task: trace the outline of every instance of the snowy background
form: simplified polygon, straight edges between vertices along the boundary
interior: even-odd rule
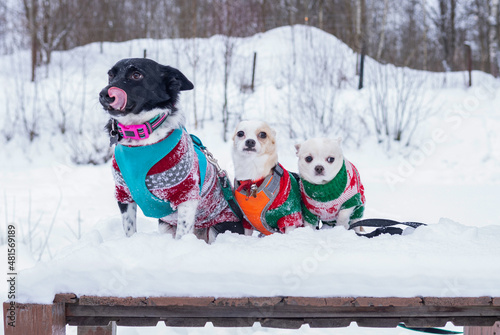
[[[296,26],[276,29],[246,39],[217,36],[208,39],[176,40],[138,40],[121,43],[98,43],[64,52],[55,52],[50,67],[41,68],[38,82],[30,83],[29,51],[0,57],[3,66],[0,117],[0,218],[4,221],[0,235],[1,253],[6,255],[6,225],[15,223],[17,233],[18,301],[48,303],[57,292],[103,295],[254,296],[279,295],[338,296],[461,296],[500,295],[500,132],[500,84],[493,76],[473,71],[473,88],[467,88],[467,73],[430,73],[399,68],[366,59],[364,90],[357,91],[356,54],[334,37],[314,28]],[[298,171],[293,145],[313,136],[344,137],[344,155],[357,166],[367,193],[366,218],[375,217],[424,222],[430,225],[403,236],[382,236],[368,241],[340,228],[318,232],[301,228],[288,235],[274,235],[263,239],[225,234],[210,246],[189,236],[179,241],[157,233],[156,222],[139,214],[138,234],[125,239],[114,197],[107,136],[102,129],[108,118],[98,103],[98,93],[107,83],[107,70],[120,58],[142,57],[144,48],[153,60],[179,68],[195,85],[195,89],[181,94],[181,106],[188,118],[187,130],[199,136],[232,177],[230,136],[239,119],[263,119],[277,129],[280,162],[289,170]],[[397,334],[410,332],[402,329],[371,330],[353,327],[333,330],[338,334]],[[235,331],[208,326],[202,329],[170,329],[180,334],[231,334]],[[120,334],[158,334],[166,331],[164,326],[150,329],[119,329]],[[257,55],[254,93],[249,89],[254,51]],[[257,326],[237,331],[246,334],[274,332]],[[303,328],[290,333],[324,334],[332,331]],[[228,101],[227,130],[223,126],[224,93]],[[1,298],[6,301],[6,281],[1,281]],[[379,122],[387,110],[387,127]],[[407,127],[398,129],[398,119]]]

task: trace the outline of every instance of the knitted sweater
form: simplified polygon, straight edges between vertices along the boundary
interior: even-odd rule
[[[183,130],[182,136],[176,146],[153,166],[148,172],[145,181],[148,190],[157,198],[168,201],[174,211],[180,204],[188,200],[199,200],[194,227],[198,229],[209,227],[222,222],[239,222],[229,207],[218,184],[216,169],[212,164],[207,164],[205,179],[201,192],[199,185],[200,176],[198,158],[194,150],[189,134]],[[114,156],[112,163],[115,184],[115,198],[122,203],[133,203],[134,200]],[[177,225],[177,211],[160,219],[165,222],[173,225]]]
[[[302,208],[305,221],[313,225],[317,225],[320,219],[324,223],[331,225],[335,225],[339,211],[343,209],[355,207],[350,217],[351,220],[361,218],[363,214],[365,201],[364,188],[360,179],[359,173],[353,164],[344,159],[344,163],[338,174],[329,183],[322,185],[312,184],[301,178],[301,184]]]
[[[297,180],[293,177],[291,177],[289,172],[284,169],[284,174],[280,181],[280,190],[277,196],[269,208],[265,215],[266,220],[270,226],[284,232],[286,227],[302,226],[303,224],[300,201],[300,189]]]

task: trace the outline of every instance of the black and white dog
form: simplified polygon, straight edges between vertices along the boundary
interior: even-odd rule
[[[193,233],[210,243],[219,232],[230,231],[243,234],[243,227],[239,219],[231,210],[223,195],[216,169],[193,143],[191,138],[184,128],[184,116],[176,106],[180,91],[193,89],[193,84],[177,69],[159,64],[149,59],[133,59],[120,60],[108,71],[109,83],[100,93],[100,102],[111,118],[107,126],[112,144],[116,144],[113,160],[113,172],[116,186],[115,193],[122,216],[122,220],[126,235],[130,236],[136,232],[136,210],[138,204],[146,216],[158,218],[160,231],[172,233],[177,239],[189,233]]]

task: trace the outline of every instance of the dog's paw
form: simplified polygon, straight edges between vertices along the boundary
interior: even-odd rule
[[[122,216],[122,223],[124,231],[127,237],[129,237],[136,233],[137,228],[136,227],[136,218],[137,204],[133,203],[127,204],[122,203],[118,203]]]
[[[178,219],[175,237],[175,239],[179,239],[188,234],[192,234],[194,231],[196,212],[198,206],[199,200],[190,200],[179,204],[178,209]]]
[[[350,208],[348,208],[340,210],[337,217],[336,224],[338,226],[344,226],[348,231],[350,227],[350,222],[353,223],[355,222],[353,221],[351,221],[350,217],[354,210],[354,207]]]
[[[250,229],[244,228],[244,235],[248,236],[252,236],[252,235],[254,231],[254,229]]]

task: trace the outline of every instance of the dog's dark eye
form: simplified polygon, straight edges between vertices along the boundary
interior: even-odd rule
[[[313,161],[313,157],[311,156],[307,156],[306,158],[305,156],[305,161],[309,163]]]
[[[108,82],[112,82],[110,81],[114,78],[114,74],[110,72],[109,74],[108,72]]]
[[[134,71],[130,76],[131,79],[136,80],[140,80],[144,77],[143,76],[140,72],[136,71]]]
[[[245,134],[244,131],[238,131],[236,135],[238,136],[236,137],[244,137]]]
[[[336,160],[335,159],[334,157],[328,157],[326,160],[327,162],[331,164],[332,163]]]
[[[267,138],[267,134],[264,132],[260,132],[259,134],[259,138],[263,139]]]

